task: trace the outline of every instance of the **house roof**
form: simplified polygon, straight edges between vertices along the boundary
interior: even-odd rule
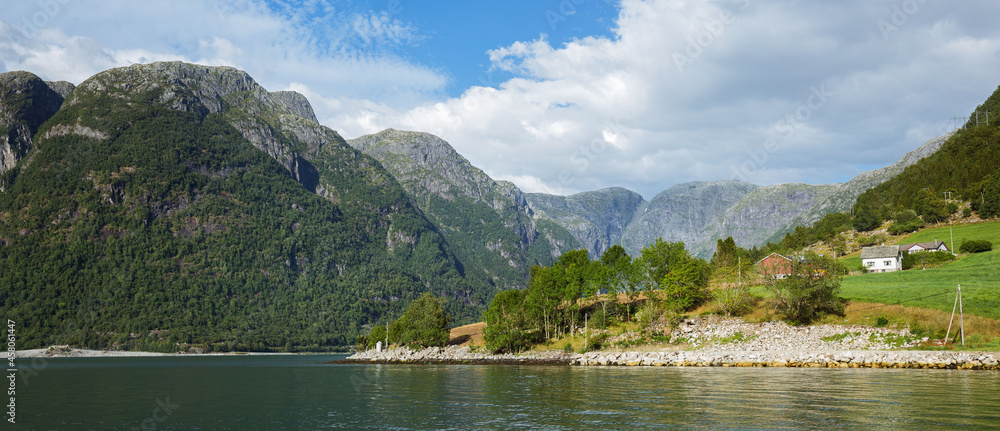
[[[790,262],[793,260],[793,259],[775,252],[773,252],[764,258],[758,261],[757,264],[758,264],[771,257],[774,256],[784,259]]]
[[[873,247],[866,247],[862,249],[861,258],[866,259],[893,258],[896,258],[900,252],[900,248],[897,246],[877,246]]]
[[[948,249],[944,242],[940,241],[934,241],[930,242],[925,242],[909,244],[902,244],[898,246],[899,251],[906,251],[916,246],[919,246],[923,249],[937,249],[944,245],[945,249]]]

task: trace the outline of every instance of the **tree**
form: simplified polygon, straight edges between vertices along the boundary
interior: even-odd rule
[[[857,210],[853,223],[853,227],[860,232],[868,232],[878,228],[881,224],[882,220],[875,210],[867,206],[860,206]]]
[[[632,267],[632,259],[621,245],[616,244],[607,249],[602,255],[600,262],[600,279],[606,290],[606,294],[610,297],[613,304],[617,304],[618,293],[631,293]],[[602,310],[607,316],[607,300],[602,301]]]
[[[981,193],[980,200],[978,207],[978,211],[981,217],[986,218],[1000,217],[1000,174],[994,174],[986,184]]]
[[[658,238],[654,243],[641,250],[639,263],[646,286],[651,299],[658,298],[664,300],[668,309],[675,312],[685,310],[708,298],[707,286],[711,273],[711,266],[702,259],[697,259],[689,255],[682,242],[669,243]]]
[[[727,267],[735,265],[737,263],[739,255],[737,246],[732,236],[730,236],[724,240],[720,239],[717,242],[716,250],[711,260],[711,265],[718,267]]]
[[[847,300],[839,297],[840,285],[840,269],[835,260],[810,253],[801,261],[792,263],[792,272],[787,278],[777,281],[771,288],[773,296],[772,302],[777,312],[786,320],[794,324],[809,324],[825,314],[832,314],[843,316]]]
[[[487,349],[495,353],[518,352],[528,347],[530,343],[530,338],[526,333],[528,321],[525,311],[525,300],[528,292],[521,290],[507,290],[497,293],[483,317],[487,325],[484,331],[484,337]]]
[[[450,320],[445,310],[443,301],[428,292],[426,292],[410,304],[399,319],[390,326],[390,337],[396,339],[400,344],[412,347],[428,347],[433,346],[442,347],[448,342],[450,333],[448,327]]]

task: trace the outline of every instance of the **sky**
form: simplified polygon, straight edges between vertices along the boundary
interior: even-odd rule
[[[65,80],[78,84],[102,70],[137,63],[174,60],[241,68],[270,91],[295,90],[308,96],[321,123],[348,139],[390,128],[428,132],[444,138],[472,163],[496,179],[512,181],[524,191],[564,195],[613,186],[627,187],[649,199],[671,186],[685,182],[737,179],[760,185],[794,182],[821,184],[846,181],[866,170],[887,166],[930,139],[954,129],[956,116],[967,116],[1000,85],[1000,3],[993,0],[840,0],[510,0],[506,1],[190,0],[0,0],[0,71],[28,70],[47,80]]]

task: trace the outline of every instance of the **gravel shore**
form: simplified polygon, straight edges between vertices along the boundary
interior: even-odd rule
[[[690,350],[664,349],[660,351],[602,350],[580,354],[555,351],[497,355],[472,352],[468,347],[428,348],[423,350],[395,349],[378,352],[371,350],[354,354],[341,363],[446,364],[538,364],[592,366],[779,367],[960,369],[967,370],[1000,370],[1000,352],[889,350],[910,347],[928,340],[912,338],[906,330],[860,326],[822,325],[803,327],[790,326],[781,322],[747,323],[737,319],[707,317],[683,321],[671,335],[672,340],[682,340]]]

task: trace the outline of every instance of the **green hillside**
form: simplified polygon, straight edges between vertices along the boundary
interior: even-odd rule
[[[963,295],[963,304],[965,313],[1000,320],[1000,250],[991,252],[971,255],[940,267],[923,270],[917,269],[892,273],[868,274],[844,277],[841,286],[843,296],[854,301],[893,304],[905,301],[902,305],[935,309],[951,313],[954,303],[957,286],[961,284]]]
[[[990,221],[974,224],[959,224],[920,230],[911,234],[901,236],[890,239],[887,244],[891,245],[906,244],[939,240],[945,242],[949,248],[952,248],[952,234],[954,239],[954,248],[958,249],[963,239],[982,239],[991,241],[1000,249],[1000,221]],[[838,259],[844,266],[851,270],[858,268],[861,264],[860,252],[856,252]]]
[[[995,122],[989,125],[983,124],[977,127],[970,125],[959,131],[935,153],[908,167],[896,177],[862,194],[855,203],[855,213],[866,207],[878,210],[883,219],[891,219],[893,211],[905,208],[915,209],[922,216],[929,202],[921,202],[923,190],[930,191],[928,197],[940,199],[943,192],[952,191],[954,198],[972,202],[975,209],[982,202],[994,202],[1000,198],[1000,191],[995,183],[1000,180],[997,176],[1000,171],[1000,124]],[[993,108],[1000,100],[1000,88],[987,101],[984,107]]]
[[[38,130],[32,154],[2,178],[7,186],[0,197],[0,312],[19,323],[18,348],[27,349],[66,343],[81,347],[172,351],[192,344],[216,350],[318,350],[351,345],[363,325],[396,317],[408,302],[427,290],[446,299],[456,322],[473,321],[492,292],[465,283],[444,240],[410,203],[404,191],[376,161],[349,147],[336,133],[295,115],[240,71],[179,64],[157,64],[118,69],[100,74],[78,87],[59,111]]]

